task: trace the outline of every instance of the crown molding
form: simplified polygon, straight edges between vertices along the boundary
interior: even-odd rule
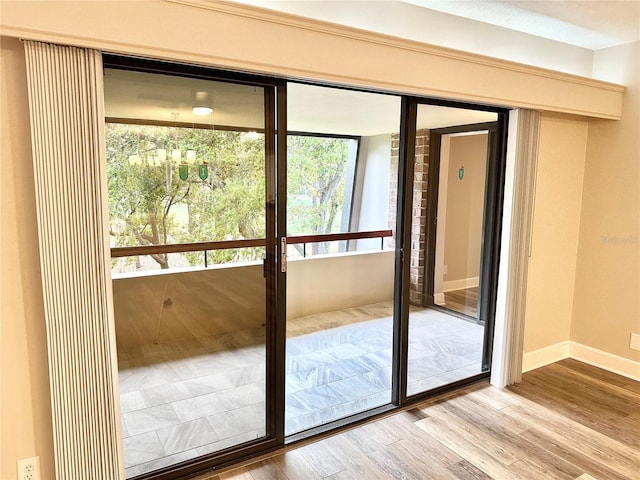
[[[97,0],[91,2],[28,1],[2,0],[0,35],[96,49],[104,52],[201,65],[297,80],[317,81],[330,84],[360,87],[375,91],[448,99],[505,107],[515,107],[554,112],[584,117],[619,120],[625,86],[437,46],[223,0],[166,0],[109,2]],[[191,28],[168,28],[173,17]],[[332,55],[330,51],[339,51],[341,55]]]
[[[433,45],[380,33],[337,24],[321,20],[304,17],[284,12],[279,12],[261,7],[222,0],[163,0],[164,2],[176,4],[238,16],[260,21],[334,36],[426,54],[469,63],[473,63],[485,66],[572,83],[580,85],[595,86],[615,92],[624,92],[625,87],[618,84],[515,62],[449,48]]]

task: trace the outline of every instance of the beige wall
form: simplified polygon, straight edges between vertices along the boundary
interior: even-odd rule
[[[628,85],[623,107],[623,119],[619,122],[595,121],[589,125],[579,242],[571,339],[585,345],[633,360],[640,361],[640,352],[629,349],[630,332],[640,333],[640,242],[639,237],[640,205],[640,42],[597,52],[594,73],[604,76],[623,69],[622,76],[614,79]]]
[[[54,478],[51,416],[45,324],[44,320],[35,207],[35,197],[32,170],[31,150],[24,57],[22,45],[18,40],[1,37],[0,95],[1,155],[0,182],[0,342],[0,376],[1,380],[0,429],[0,478],[8,480],[17,478],[16,460],[36,455],[40,455],[42,479]]]
[[[447,203],[444,254],[444,263],[447,267],[447,274],[443,275],[445,291],[449,290],[447,282],[468,279],[475,279],[479,278],[482,231],[487,152],[487,134],[475,135],[451,136],[448,174]],[[459,180],[458,171],[461,165],[465,166],[463,180]],[[462,287],[454,286],[454,289]]]
[[[547,115],[542,115],[540,131],[539,150],[534,206],[532,242],[528,278],[524,346],[525,354],[535,350],[569,340],[572,314],[576,262],[581,211],[582,191],[588,123]]]

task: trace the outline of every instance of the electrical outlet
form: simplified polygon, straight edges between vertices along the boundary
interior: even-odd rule
[[[18,480],[40,480],[40,466],[39,457],[35,456],[27,459],[18,460],[17,464],[18,474]]]
[[[631,333],[630,344],[630,348],[636,350],[640,351],[640,334],[636,333]]]

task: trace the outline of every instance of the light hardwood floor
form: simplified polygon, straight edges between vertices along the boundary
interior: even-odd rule
[[[394,479],[593,479],[640,479],[640,383],[572,360],[565,360],[525,374],[522,383],[504,390],[494,388],[483,382],[446,396],[424,402],[413,408],[302,446],[289,447],[286,451],[226,472],[199,476],[197,480]]]

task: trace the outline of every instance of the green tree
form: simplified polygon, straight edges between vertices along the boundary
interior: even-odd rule
[[[288,197],[287,216],[289,234],[324,234],[332,232],[337,214],[342,210],[344,199],[344,192],[350,140],[337,138],[306,136],[289,136],[287,144],[288,181],[287,188]],[[328,241],[311,244],[313,254],[327,253],[329,246]]]
[[[107,174],[109,194],[110,228],[118,246],[159,244],[264,237],[264,141],[260,138],[253,140],[241,132],[131,125],[107,124],[106,139],[108,158]],[[199,163],[207,161],[210,175],[204,181],[199,178],[197,165],[188,165],[188,178],[184,181],[179,178],[177,162],[154,160],[158,149],[164,149],[169,160],[174,148],[180,149],[184,158],[186,150],[196,150]],[[213,262],[259,258],[260,252],[253,249],[239,252],[220,251],[209,255]],[[161,268],[169,268],[167,255],[151,255]],[[201,263],[203,254],[195,252],[186,256],[192,265]],[[137,155],[140,161],[131,165],[131,155]]]
[[[109,196],[110,230],[117,246],[146,245],[257,238],[265,238],[265,156],[263,135],[252,136],[242,132],[138,125],[107,124],[106,139],[108,158],[107,172]],[[288,217],[290,234],[303,233],[319,234],[333,232],[335,220],[343,205],[345,176],[350,140],[307,136],[288,136]],[[209,251],[208,257],[213,264],[262,258],[264,248]],[[203,181],[198,175],[198,165],[189,163],[187,178],[182,180],[179,174],[179,164],[184,162],[187,150],[195,150],[199,164],[208,163],[208,177]],[[203,264],[203,252],[190,252],[183,255],[191,265]],[[169,268],[169,257],[164,254],[155,254],[151,256],[161,268]],[[329,243],[312,244],[312,253],[327,253]],[[178,148],[182,155],[182,161],[171,161],[171,152]],[[165,162],[157,150],[165,151]],[[129,264],[139,259],[129,258]]]

